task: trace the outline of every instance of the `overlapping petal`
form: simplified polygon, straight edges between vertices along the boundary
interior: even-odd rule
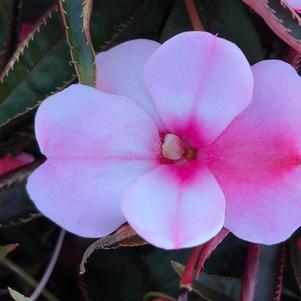
[[[29,179],[27,187],[30,197],[34,200],[37,207],[43,214],[67,230],[81,236],[90,237],[99,237],[107,235],[115,230],[126,221],[120,209],[120,200],[122,191],[136,178],[154,167],[152,162],[148,161],[108,160],[86,159],[49,159],[33,173]]]
[[[189,138],[201,146],[208,144],[220,134],[239,113],[247,107],[251,100],[253,85],[253,79],[251,69],[245,57],[239,48],[232,43],[208,33],[200,32],[186,32],[172,38],[166,42],[155,51],[146,64],[145,73],[146,84],[161,118],[170,132]]]
[[[113,231],[125,221],[120,209],[120,195],[127,185],[157,164],[157,154],[160,140],[157,128],[153,121],[141,108],[125,97],[110,95],[89,87],[81,85],[72,85],[63,91],[45,100],[40,107],[36,116],[36,133],[41,150],[47,157],[47,161],[30,176],[27,186],[27,190],[38,208],[42,213],[66,229],[81,236],[96,237],[106,235]]]
[[[224,210],[225,202],[223,193],[209,170],[204,166],[200,165],[198,168],[193,165],[187,169],[174,165],[161,165],[152,171],[139,178],[132,184],[127,189],[122,197],[122,209],[125,216],[133,228],[144,238],[152,244],[161,248],[170,249],[191,247],[205,242],[217,234],[223,225],[224,219]]]
[[[36,134],[41,150],[48,158],[69,158],[73,157],[84,158],[95,158],[120,159],[124,158],[133,159],[153,159],[158,150],[160,141],[157,128],[153,121],[141,108],[125,97],[112,95],[104,93],[90,87],[82,85],[72,85],[64,90],[46,99],[41,105],[36,116],[35,124]]]
[[[287,239],[301,223],[301,158],[300,154],[301,148],[301,104],[299,96],[301,92],[301,81],[294,69],[289,65],[281,61],[271,60],[258,63],[253,67],[254,81],[254,96],[251,105],[240,115],[233,122],[215,142],[204,151],[203,156],[217,179],[225,195],[227,201],[226,208],[226,227],[242,239],[265,244],[273,244]]]
[[[290,7],[298,12],[301,12],[301,1],[299,0],[286,0],[286,2],[289,6]]]
[[[127,96],[132,100],[143,108],[156,122],[160,129],[163,129],[164,127],[160,118],[145,86],[144,77],[144,68],[147,61],[152,54],[160,45],[159,43],[151,40],[141,39],[126,42],[118,45],[107,51],[101,53],[97,55],[97,88],[103,92]]]

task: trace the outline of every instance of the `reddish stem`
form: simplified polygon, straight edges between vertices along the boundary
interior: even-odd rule
[[[250,243],[248,247],[246,265],[243,280],[243,284],[242,288],[240,301],[249,301],[254,299],[255,293],[256,279],[259,260],[260,254],[260,245]]]
[[[199,279],[200,274],[205,262],[209,257],[211,254],[224,239],[229,233],[229,232],[227,229],[223,228],[217,235],[205,244],[200,255],[197,266],[196,271],[196,279]]]
[[[185,2],[186,8],[190,19],[194,30],[197,31],[205,31],[204,27],[200,19],[195,5],[194,0],[184,0]]]
[[[189,257],[180,281],[180,287],[183,288],[188,289],[186,290],[191,291],[193,286],[193,280],[195,268],[199,257],[201,252],[203,248],[203,245],[199,246],[198,246],[193,249],[192,252]]]

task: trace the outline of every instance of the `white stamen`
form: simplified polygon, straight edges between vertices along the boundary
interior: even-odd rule
[[[162,147],[163,155],[166,158],[172,160],[178,160],[182,158],[185,152],[183,143],[181,139],[177,136],[173,134],[166,134],[164,138],[164,142]]]

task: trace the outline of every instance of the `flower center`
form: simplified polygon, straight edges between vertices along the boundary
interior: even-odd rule
[[[162,148],[162,152],[164,157],[170,160],[177,161],[181,159],[186,159],[184,158],[191,160],[195,158],[196,154],[196,150],[186,146],[182,139],[177,136],[178,135],[170,134],[166,134],[163,141]]]

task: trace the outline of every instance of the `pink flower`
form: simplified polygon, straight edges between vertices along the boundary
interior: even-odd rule
[[[284,62],[274,60],[262,61],[251,68],[241,51],[232,43],[207,33],[187,32],[175,36],[162,45],[150,40],[135,40],[121,44],[98,56],[98,90],[82,85],[73,85],[42,102],[36,117],[36,134],[41,150],[49,158],[29,179],[28,190],[37,207],[48,217],[66,229],[81,236],[97,237],[109,234],[126,221],[145,239],[156,246],[168,249],[189,247],[204,243],[218,233],[224,225],[240,238],[258,243],[271,244],[286,240],[301,223],[301,173],[300,162],[301,140],[301,81],[292,67]]]
[[[11,155],[6,155],[5,157],[1,158],[0,159],[0,175],[15,169],[22,166],[33,162],[34,160],[34,158],[30,155],[24,152],[15,157]]]
[[[285,1],[286,4],[291,8],[297,11],[297,12],[301,12],[301,0],[282,0],[280,1]]]

